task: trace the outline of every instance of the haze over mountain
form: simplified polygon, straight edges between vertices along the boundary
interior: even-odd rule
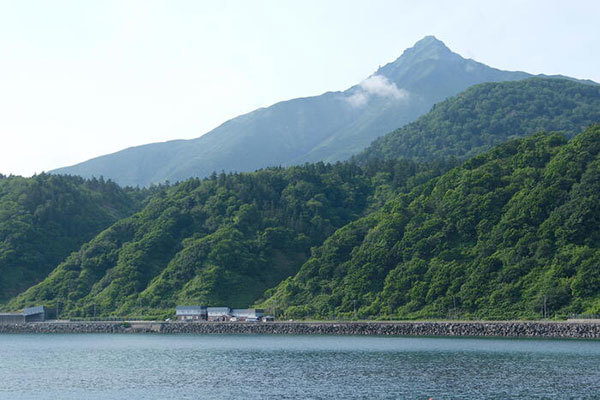
[[[414,120],[428,111],[436,103],[477,83],[523,79],[532,75],[522,72],[509,72],[492,68],[454,53],[433,36],[427,36],[403,53],[397,60],[384,66],[362,82],[342,92],[328,92],[318,96],[289,100],[231,119],[215,129],[196,139],[147,144],[96,158],[70,167],[60,168],[51,172],[56,173],[109,178],[122,185],[144,185],[207,176],[214,171],[249,171],[268,166],[301,164],[305,162],[343,160],[359,152],[375,139]]]

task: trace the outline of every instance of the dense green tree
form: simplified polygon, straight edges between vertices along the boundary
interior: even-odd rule
[[[538,134],[530,138],[510,141],[416,188],[410,194],[401,194],[381,209],[338,230],[317,249],[296,275],[267,293],[270,297],[263,303],[268,307],[275,305],[288,317],[330,318],[335,315],[352,316],[355,303],[361,317],[409,318],[461,316],[484,318],[539,318],[543,302],[552,316],[584,312],[597,313],[600,309],[600,216],[600,126],[596,125],[568,142],[559,134]]]
[[[510,82],[485,83],[473,86],[465,91],[434,106],[431,111],[414,122],[384,136],[376,140],[365,150],[354,158],[360,162],[371,159],[388,159],[407,158],[417,160],[432,160],[440,158],[454,157],[466,159],[478,154],[510,139],[529,135],[539,131],[557,131],[571,137],[585,129],[591,124],[600,121],[600,85],[590,85],[563,79],[537,77],[520,81]]]
[[[42,282],[20,295],[8,305],[14,309],[37,303],[60,305],[64,315],[89,316],[94,308],[98,314],[130,315],[143,313],[157,315],[177,304],[200,303],[215,305],[247,306],[260,298],[266,290],[295,274],[310,255],[311,247],[319,245],[337,229],[384,203],[390,198],[448,170],[455,163],[443,162],[420,164],[409,161],[375,161],[361,167],[351,163],[324,164],[320,163],[288,168],[273,168],[250,173],[213,175],[209,178],[189,180],[155,194],[142,211],[117,222],[67,258]]]
[[[102,230],[120,219],[134,212],[140,205],[148,191],[123,189],[112,182],[101,179],[84,180],[83,178],[41,174],[30,178],[0,176],[0,301],[6,300],[32,285],[44,279],[53,268],[72,252],[78,250],[81,245],[92,238]]]

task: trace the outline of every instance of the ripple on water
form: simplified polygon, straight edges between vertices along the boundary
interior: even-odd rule
[[[591,398],[600,392],[600,341],[433,338],[301,336],[151,335],[0,335],[0,399],[70,399],[93,398],[97,399],[152,398],[168,399],[205,398],[243,399],[248,398],[311,398],[315,399],[366,398],[495,398],[543,397],[552,398]]]

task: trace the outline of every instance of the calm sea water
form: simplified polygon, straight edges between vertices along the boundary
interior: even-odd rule
[[[483,398],[600,398],[600,342],[565,340],[518,340],[431,338],[304,336],[96,335],[0,335],[0,399],[189,399],[204,398],[227,399],[385,399],[408,398],[416,399]]]

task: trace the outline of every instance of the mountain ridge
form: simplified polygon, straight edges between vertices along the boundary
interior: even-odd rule
[[[270,166],[285,166],[320,161],[332,162],[346,159],[366,147],[372,140],[412,121],[429,110],[434,104],[475,84],[488,81],[519,80],[531,76],[523,72],[501,71],[472,60],[466,60],[446,47],[442,42],[433,37],[425,37],[395,60],[385,65],[361,82],[344,91],[326,92],[320,95],[287,100],[247,113],[224,122],[216,128],[195,139],[167,141],[136,146],[68,167],[56,169],[50,172],[79,175],[84,177],[101,176],[111,179],[122,185],[143,186],[166,181],[181,181],[191,177],[204,177],[216,171],[250,171]]]

